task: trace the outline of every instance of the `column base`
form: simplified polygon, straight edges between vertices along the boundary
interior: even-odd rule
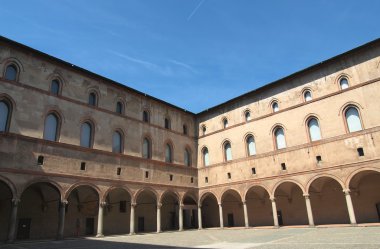
[[[273,226],[273,228],[278,229],[281,227],[279,226]]]
[[[133,233],[129,233],[129,235],[135,235],[136,233],[134,231]]]
[[[63,240],[65,238],[62,236],[58,236],[57,235],[56,240]]]
[[[358,226],[358,224],[356,223],[352,223],[349,225],[354,226]]]
[[[315,225],[309,225],[309,228],[315,228]]]
[[[177,231],[184,231],[184,229],[180,229]]]
[[[96,237],[99,238],[104,237],[104,234],[97,234]]]

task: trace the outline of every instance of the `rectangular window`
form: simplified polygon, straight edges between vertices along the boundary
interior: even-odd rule
[[[228,172],[227,175],[228,179],[231,179],[231,173]]]
[[[281,163],[281,168],[282,170],[286,170],[286,164],[285,163]]]
[[[256,174],[256,170],[253,166],[252,170],[252,174],[255,175]]]
[[[205,183],[208,183],[208,177],[205,177]]]
[[[320,155],[318,155],[317,157],[316,155],[316,160],[318,164],[322,162],[322,159]]]
[[[173,175],[170,175],[170,181],[174,180],[173,179]]]
[[[360,147],[361,148],[357,148],[358,156],[360,157],[364,156],[364,149]]]
[[[195,182],[194,181],[193,177],[191,177],[191,183]]]
[[[122,200],[124,201],[120,201],[119,205],[119,209],[120,213],[126,213],[127,205],[126,201]]]
[[[149,178],[149,171],[145,171],[145,178]]]
[[[121,168],[119,166],[117,169],[117,175],[121,175]]]
[[[85,162],[81,162],[80,170],[84,171],[85,169],[86,171],[86,163]]]
[[[40,156],[42,155],[38,156],[37,160],[37,164],[38,166],[42,166],[44,163],[44,156]]]

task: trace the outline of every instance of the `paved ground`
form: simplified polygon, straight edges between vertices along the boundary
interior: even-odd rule
[[[212,248],[223,249],[227,248],[236,249],[245,249],[252,248],[256,249],[277,248],[299,249],[320,248],[380,248],[380,226],[375,227],[340,227],[318,228],[291,228],[269,229],[228,229],[220,230],[216,229],[187,231],[183,232],[167,232],[159,234],[151,234],[128,236],[112,236],[101,238],[92,238],[58,241],[39,241],[8,244],[4,244],[0,245],[0,249],[46,249],[55,248],[62,249],[66,248],[77,249],[146,249],[150,248],[159,249],[167,248],[174,249],[201,248]]]

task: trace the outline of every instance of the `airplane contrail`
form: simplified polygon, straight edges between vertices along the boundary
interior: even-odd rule
[[[192,17],[197,11],[205,1],[206,0],[201,0],[199,3],[191,13],[188,17],[187,20],[187,21],[191,21],[190,20]]]

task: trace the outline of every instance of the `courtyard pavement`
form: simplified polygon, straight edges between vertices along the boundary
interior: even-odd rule
[[[61,241],[37,241],[19,242],[12,244],[0,244],[0,249],[52,249],[50,248],[64,249],[68,248],[73,249],[149,249],[147,248],[162,249],[166,248],[173,249],[202,248],[230,249],[245,249],[252,248],[256,249],[279,248],[295,249],[328,248],[380,248],[380,226],[368,227],[358,226],[356,227],[327,227],[307,228],[303,227],[293,228],[288,227],[276,229],[257,229],[253,228],[247,229],[240,228],[230,229],[217,229],[195,230],[180,232],[166,232],[158,234],[149,234],[129,236],[128,235],[118,236],[108,236],[101,238],[68,239]]]

